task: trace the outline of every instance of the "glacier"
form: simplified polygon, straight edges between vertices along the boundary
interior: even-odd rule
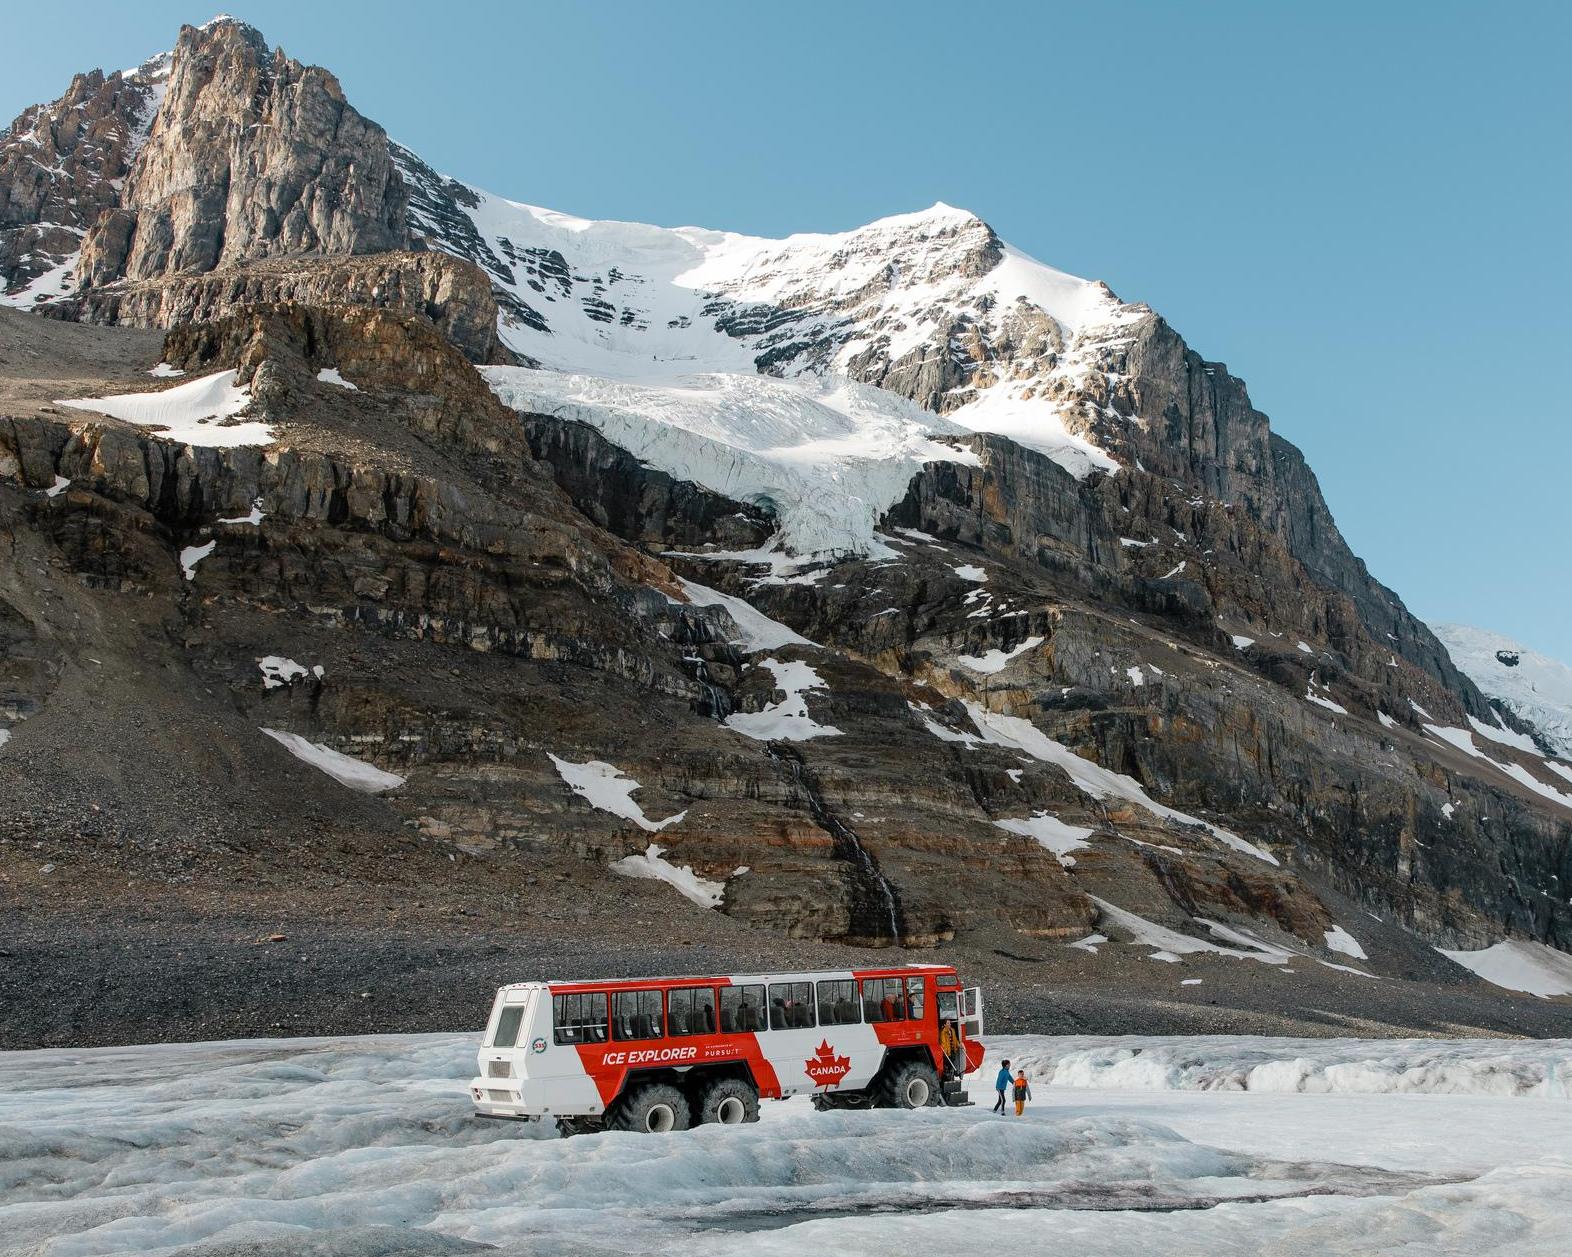
[[[663,1138],[616,1132],[556,1140],[549,1128],[474,1119],[466,1092],[477,1034],[262,1040],[0,1053],[0,1252],[41,1254],[458,1253],[484,1244],[503,1254],[843,1254],[902,1257],[917,1248],[1000,1247],[1040,1252],[1046,1235],[1076,1254],[1155,1252],[1213,1257],[1278,1252],[1560,1255],[1572,1240],[1572,1109],[1565,1092],[1572,1043],[1555,1042],[1294,1040],[1248,1037],[1066,1039],[1022,1035],[989,1039],[989,1057],[970,1081],[975,1108],[815,1114],[805,1099],[769,1104],[752,1127],[705,1127]],[[1027,1069],[1035,1094],[1024,1119],[989,1114],[990,1082],[1002,1056]]]
[[[1572,761],[1572,666],[1530,649],[1501,634],[1488,630],[1452,623],[1430,624],[1457,666],[1487,696],[1538,731],[1551,754]],[[1511,732],[1475,725],[1480,734],[1526,750]]]

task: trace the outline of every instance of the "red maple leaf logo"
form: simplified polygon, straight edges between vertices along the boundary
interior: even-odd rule
[[[826,1088],[838,1085],[843,1078],[850,1072],[850,1057],[836,1055],[834,1050],[825,1039],[813,1055],[805,1064],[805,1071],[816,1087]]]

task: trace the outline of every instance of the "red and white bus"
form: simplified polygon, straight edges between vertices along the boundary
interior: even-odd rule
[[[818,1108],[919,1106],[967,1103],[962,1077],[980,1066],[983,1056],[981,991],[963,987],[954,968],[936,965],[728,976],[516,983],[500,988],[495,999],[470,1090],[479,1116],[516,1120],[555,1119],[564,1133],[601,1128],[665,1132],[707,1122],[730,1124],[757,1120],[759,1100],[809,1094]]]

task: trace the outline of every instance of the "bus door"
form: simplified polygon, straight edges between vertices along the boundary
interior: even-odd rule
[[[980,988],[972,987],[961,991],[961,1027],[964,1038],[979,1040],[983,1037],[983,1001]]]
[[[961,1024],[961,991],[940,989],[936,993],[936,1003],[940,1035],[940,1044],[943,1051],[946,1075],[960,1076],[965,1070],[965,1060]]]
[[[983,1000],[980,988],[972,987],[961,991],[961,1021],[960,1026],[966,1073],[981,1067],[984,1052],[982,1038],[984,1032],[983,1009]]]

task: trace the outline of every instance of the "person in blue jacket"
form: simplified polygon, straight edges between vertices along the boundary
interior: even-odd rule
[[[1006,1102],[1007,1092],[1012,1084],[1012,1078],[1010,1062],[1006,1059],[1002,1064],[999,1072],[996,1077],[997,1101],[992,1111],[1002,1115],[1006,1113]]]

